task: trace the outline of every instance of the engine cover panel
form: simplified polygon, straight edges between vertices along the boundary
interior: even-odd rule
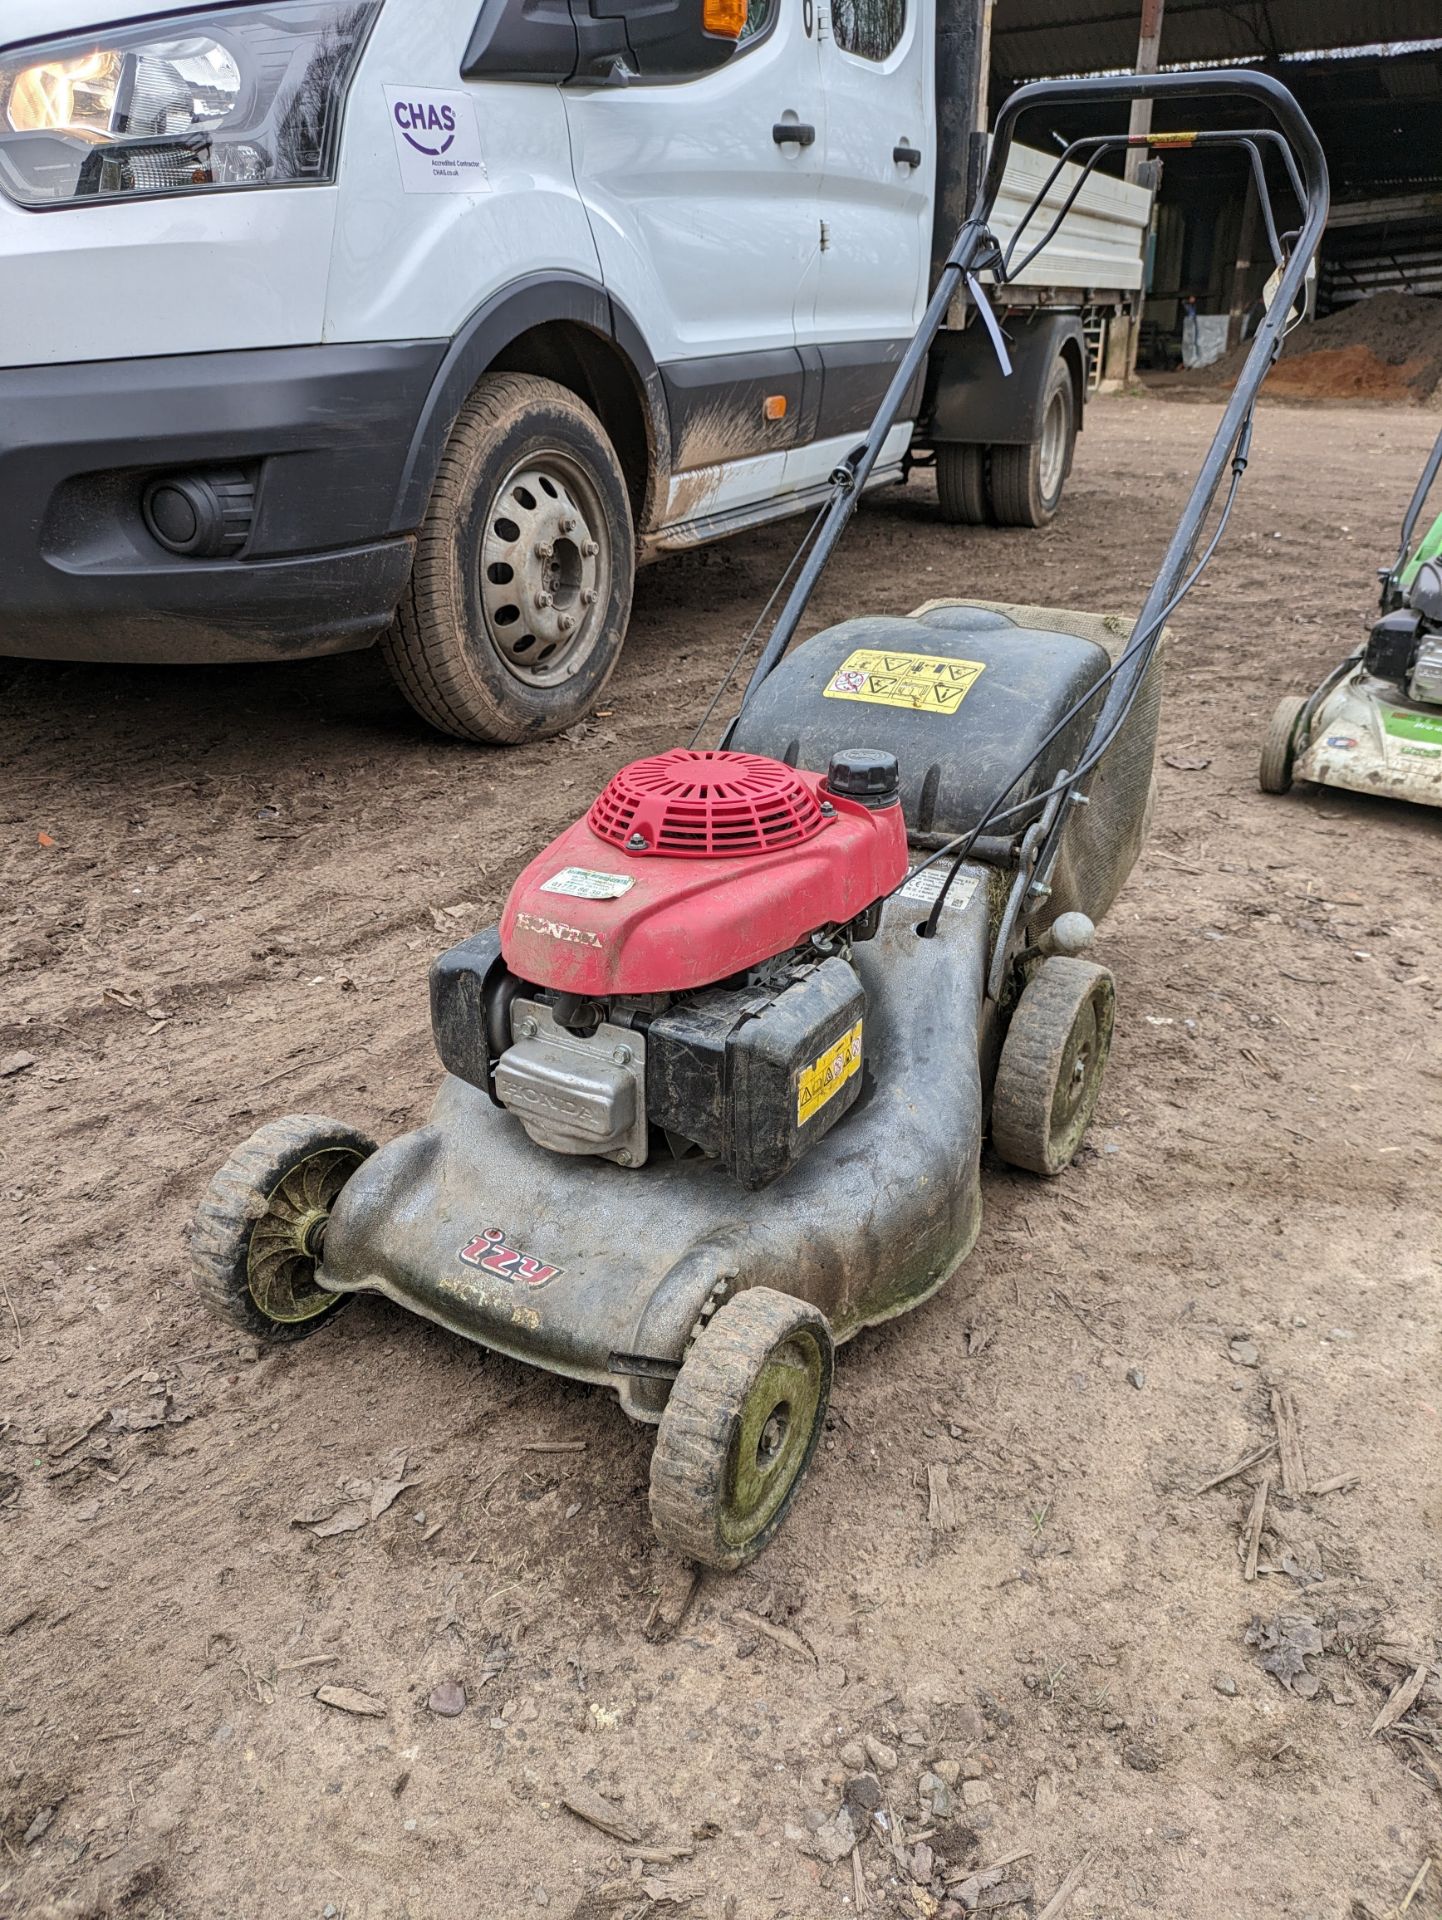
[[[761,986],[710,990],[670,1006],[650,1021],[647,1031],[647,1109],[651,1122],[717,1156],[739,1185],[754,1190],[770,1183],[810,1151],[848,1111],[862,1091],[865,990],[850,964],[831,956],[782,987]]]
[[[646,852],[634,857],[599,837],[584,819],[572,824],[525,868],[510,893],[500,923],[502,951],[510,971],[535,984],[589,998],[686,992],[735,976],[797,946],[820,928],[846,924],[903,881],[907,868],[906,830],[900,805],[874,809],[826,789],[821,774],[799,774],[825,803],[825,825],[802,844],[742,857],[676,857]]]

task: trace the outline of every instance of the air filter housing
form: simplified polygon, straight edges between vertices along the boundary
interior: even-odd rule
[[[622,767],[592,804],[587,823],[597,837],[633,855],[649,853],[677,858],[732,858],[773,852],[800,845],[820,831],[827,821],[813,786],[785,763],[756,754],[684,747]]]

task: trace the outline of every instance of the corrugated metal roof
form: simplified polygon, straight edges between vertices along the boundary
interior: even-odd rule
[[[1166,0],[1161,43],[1162,65],[1278,57],[1286,54],[1433,38],[1442,35],[1442,5],[1433,0],[1267,0],[1234,0],[1224,7],[1213,0]],[[996,0],[991,34],[994,70],[1007,82],[1066,74],[1130,68],[1135,61],[1142,0]]]

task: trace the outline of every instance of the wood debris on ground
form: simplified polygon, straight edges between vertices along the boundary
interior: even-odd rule
[[[323,1704],[350,1715],[361,1717],[385,1717],[387,1710],[384,1703],[358,1689],[342,1686],[327,1685],[316,1689],[314,1697]]]
[[[735,1608],[731,1616],[734,1623],[741,1625],[772,1640],[777,1644],[818,1665],[818,1656],[805,1640],[791,1629],[776,1624],[744,1608]]]
[[[1244,1579],[1250,1583],[1256,1579],[1259,1552],[1271,1482],[1271,1474],[1264,1474],[1255,1490],[1251,1509],[1244,1533],[1245,1550]]]
[[[1270,1408],[1277,1435],[1277,1442],[1280,1458],[1282,1490],[1291,1498],[1300,1498],[1307,1493],[1307,1480],[1295,1404],[1290,1391],[1273,1386],[1270,1395]]]
[[[640,1830],[624,1811],[589,1787],[579,1783],[564,1790],[560,1796],[562,1806],[591,1826],[626,1845],[635,1846],[640,1842]]]
[[[939,1531],[950,1531],[955,1529],[957,1521],[955,1497],[949,1483],[948,1467],[937,1464],[927,1466],[928,1512],[928,1526]]]
[[[1379,1713],[1369,1731],[1374,1736],[1396,1725],[1408,1712],[1415,1703],[1428,1677],[1429,1667],[1420,1663],[1410,1676],[1396,1687]]]

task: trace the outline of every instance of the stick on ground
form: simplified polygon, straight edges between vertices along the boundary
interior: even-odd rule
[[[1249,1582],[1256,1579],[1259,1550],[1265,1517],[1267,1499],[1271,1485],[1271,1474],[1266,1474],[1262,1478],[1255,1491],[1246,1529],[1246,1556],[1244,1570],[1244,1579]]]
[[[785,1627],[779,1626],[745,1609],[735,1608],[732,1615],[734,1622],[771,1639],[778,1644],[817,1664],[817,1654],[800,1635]]]
[[[1232,1466],[1221,1471],[1197,1488],[1194,1493],[1198,1496],[1224,1484],[1264,1461],[1276,1450],[1276,1441],[1271,1441]]]
[[[626,1845],[636,1846],[640,1839],[640,1831],[622,1810],[588,1787],[579,1784],[563,1791],[560,1796],[561,1804],[578,1817],[598,1830]]]
[[[1281,1469],[1282,1489],[1290,1497],[1300,1497],[1308,1491],[1297,1416],[1291,1392],[1273,1387],[1270,1397],[1272,1416],[1276,1427]]]
[[[1369,1731],[1374,1736],[1396,1724],[1410,1709],[1417,1699],[1428,1676],[1428,1667],[1424,1664],[1418,1666],[1411,1675],[1394,1689]]]
[[[1072,1868],[1055,1894],[1038,1916],[1038,1920],[1057,1920],[1069,1904],[1080,1886],[1093,1857],[1090,1853]]]

